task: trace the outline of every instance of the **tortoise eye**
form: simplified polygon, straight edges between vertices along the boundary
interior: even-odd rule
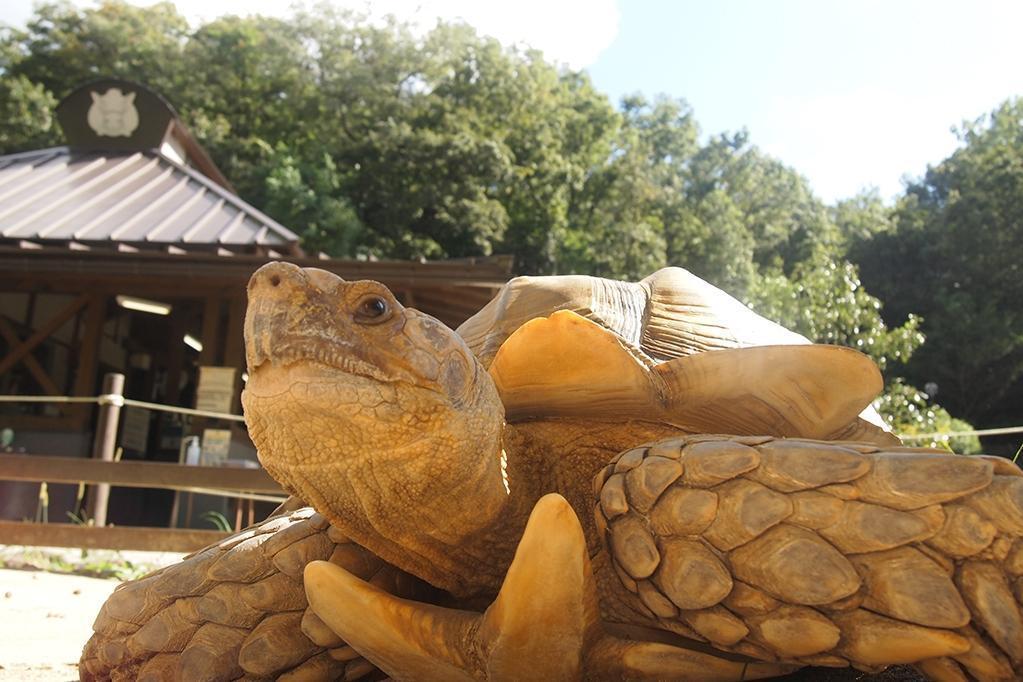
[[[382,322],[387,318],[391,308],[387,300],[379,296],[369,296],[362,300],[358,305],[355,315],[357,321],[363,323],[372,324]]]

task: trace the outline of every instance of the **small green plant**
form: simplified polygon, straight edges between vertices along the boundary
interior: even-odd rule
[[[79,513],[68,511],[65,512],[72,524],[84,527],[92,526],[93,524],[92,520],[88,518],[87,512],[79,507],[75,507],[79,509]],[[89,550],[83,547],[80,551],[82,560],[85,560],[89,554]]]
[[[94,524],[83,509],[78,513],[67,511],[65,512],[72,524],[80,526],[91,526]]]
[[[37,501],[37,506],[34,518],[35,522],[48,523],[48,518],[49,497],[48,490],[48,484],[45,482],[41,482],[39,489]]]
[[[0,567],[21,570],[39,570],[58,573],[68,573],[122,581],[136,579],[160,567],[156,564],[133,562],[116,550],[95,550],[76,559],[72,551],[64,552],[31,548],[7,547],[0,554]]]
[[[200,517],[202,520],[210,522],[216,529],[225,532],[232,532],[233,528],[227,518],[222,513],[211,510],[203,513]]]

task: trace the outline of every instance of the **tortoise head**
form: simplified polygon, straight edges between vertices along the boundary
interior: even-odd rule
[[[330,517],[353,515],[376,527],[386,507],[401,508],[403,499],[420,513],[438,487],[453,477],[471,478],[476,464],[455,447],[471,442],[479,452],[489,444],[498,450],[504,414],[493,382],[458,335],[432,317],[401,305],[386,287],[374,281],[346,281],[326,271],[273,262],[260,268],[249,280],[245,335],[249,379],[243,396],[247,425],[265,468],[286,487]],[[411,489],[427,499],[422,502],[412,500]]]

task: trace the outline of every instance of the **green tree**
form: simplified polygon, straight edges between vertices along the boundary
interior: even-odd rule
[[[852,254],[860,264],[866,283],[886,301],[886,318],[899,321],[912,311],[924,316],[922,330],[929,338],[905,370],[915,383],[936,382],[942,399],[955,412],[982,423],[1023,418],[1018,401],[1014,409],[1006,397],[1020,394],[1023,370],[1023,200],[1023,100],[1011,100],[988,116],[964,127],[960,132],[961,148],[925,174],[921,180],[910,185],[895,211],[894,228],[853,245]]]
[[[354,257],[366,254],[359,249],[365,229],[349,203],[340,192],[342,178],[330,155],[323,154],[318,164],[305,162],[290,153],[281,143],[272,153],[266,183],[267,193],[265,211],[283,224],[291,226],[299,232],[304,248],[310,252],[323,252],[334,257]]]
[[[80,9],[67,1],[40,4],[24,29],[7,29],[0,38],[3,78],[22,76],[59,99],[79,85],[102,77],[119,77],[144,83],[163,93],[173,94],[187,82],[187,73],[181,70],[181,50],[187,35],[187,23],[170,2],[162,2],[143,8],[120,2],[104,2],[94,9]]]
[[[893,217],[891,208],[884,203],[875,189],[838,202],[828,211],[841,239],[842,248],[846,248],[851,244],[861,243],[879,234],[887,233],[893,229]]]
[[[53,110],[56,102],[52,95],[40,85],[32,82],[23,76],[0,77],[0,153],[8,153],[26,149],[40,148],[57,144],[58,140],[54,126]]]
[[[790,276],[777,269],[759,277],[747,301],[758,313],[808,337],[816,342],[849,346],[869,355],[883,371],[889,364],[905,362],[924,343],[924,336],[920,331],[921,318],[911,314],[901,326],[889,328],[881,317],[881,301],[867,292],[860,281],[856,266],[836,255],[820,252],[814,257],[795,266]]]

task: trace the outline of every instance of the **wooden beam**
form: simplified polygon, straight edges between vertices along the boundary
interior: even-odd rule
[[[88,297],[85,293],[77,297],[37,330],[27,339],[17,346],[11,349],[7,356],[0,360],[0,376],[8,371],[27,354],[34,350],[38,345],[52,334],[86,304]]]
[[[201,379],[201,367],[206,366],[218,366],[221,362],[221,329],[222,297],[214,295],[206,297],[202,320],[201,340],[203,348],[199,355],[199,374],[196,378],[196,399],[198,399],[198,386]],[[202,436],[204,430],[208,423],[208,419],[204,417],[197,417],[191,422],[190,429],[191,434]],[[191,505],[191,497],[188,501]],[[190,513],[186,518],[191,517]]]
[[[415,291],[417,298],[420,302],[424,299],[452,304],[465,309],[475,311],[487,304],[493,299],[493,292],[484,290],[461,288],[421,288]]]
[[[421,311],[436,317],[449,326],[455,328],[478,311],[492,299],[485,294],[481,296],[472,296],[472,292],[461,290],[457,291],[434,289],[420,289],[415,292],[416,308]]]
[[[52,379],[31,353],[22,357],[22,361],[39,384],[45,393],[52,395],[60,395],[60,390]],[[11,348],[18,346],[21,342],[15,331],[6,318],[0,316],[0,333]]]
[[[0,283],[16,283],[29,277],[46,286],[79,286],[87,282],[103,282],[122,287],[121,293],[131,289],[132,282],[163,286],[172,292],[175,287],[190,286],[215,287],[219,286],[242,287],[254,271],[268,260],[264,257],[240,255],[229,258],[209,254],[193,253],[187,259],[156,253],[113,253],[97,250],[89,252],[44,252],[0,247]],[[458,285],[485,288],[503,284],[510,276],[509,264],[493,259],[478,259],[472,262],[439,262],[423,263],[392,261],[325,261],[314,258],[298,258],[289,256],[288,260],[300,266],[326,269],[348,280],[369,279],[380,281],[392,288]]]
[[[203,312],[201,338],[203,349],[200,353],[199,362],[200,366],[218,365],[220,354],[220,337],[221,307],[222,299],[218,296],[210,296],[206,298]]]
[[[44,523],[30,523],[7,521],[0,521],[0,544],[33,546],[76,547],[87,549],[133,550],[175,552],[185,553],[194,551],[229,537],[228,533],[211,530],[195,530],[137,527],[92,527],[69,524]]]
[[[170,324],[171,330],[167,348],[166,388],[165,403],[169,405],[179,405],[181,373],[184,367],[185,349],[183,337],[187,329],[186,311],[176,307],[171,315]]]
[[[99,294],[90,294],[85,313],[84,330],[78,346],[77,366],[73,388],[73,396],[88,396],[95,395],[102,329],[106,315],[106,299]],[[84,430],[93,409],[93,405],[81,405],[76,407],[73,413],[80,429]]]
[[[234,395],[231,408],[231,413],[240,413],[241,409],[240,400],[241,375],[246,369],[246,365],[243,332],[244,320],[246,309],[246,300],[237,298],[228,300],[228,320],[225,338],[224,366],[235,367],[239,370],[235,376]]]
[[[50,456],[37,454],[23,455],[2,454],[0,458],[0,480],[43,481],[54,483],[109,483],[116,486],[179,489],[218,489],[256,493],[282,494],[282,487],[262,469],[246,469],[226,467],[191,466],[174,463],[139,461],[126,461],[112,462],[83,458]]]
[[[17,431],[21,430],[30,431],[45,431],[50,433],[67,432],[81,432],[80,422],[71,415],[53,416],[14,414],[10,414],[3,417],[3,425]],[[92,407],[87,405],[76,407]]]

